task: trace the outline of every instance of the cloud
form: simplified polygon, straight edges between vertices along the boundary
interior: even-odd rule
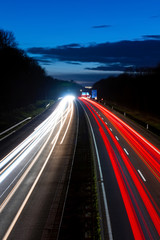
[[[110,68],[114,69],[116,70],[120,68],[125,70],[127,65],[131,65],[135,67],[149,67],[156,66],[160,61],[160,40],[159,35],[144,35],[144,40],[125,41],[113,42],[108,42],[97,44],[85,46],[78,44],[73,43],[73,44],[59,46],[55,48],[45,48],[37,47],[29,48],[27,52],[34,54],[39,54],[45,59],[54,61],[57,59],[58,61],[80,63],[80,62],[85,63],[98,63],[104,65],[110,64]],[[102,71],[102,69],[99,68],[99,71]],[[118,65],[115,63],[121,63]]]
[[[95,25],[97,26],[93,26],[91,27],[95,29],[104,28],[108,28],[112,26],[110,25]]]
[[[43,58],[39,57],[33,57],[34,59],[44,65],[49,65],[53,64],[53,61],[48,59],[46,59],[42,57]]]
[[[77,48],[81,47],[81,44],[75,43],[73,43],[71,44],[58,46],[57,48],[61,49],[70,48]]]
[[[142,37],[145,39],[160,40],[160,35],[144,35]]]
[[[68,62],[70,61],[65,62],[68,64],[77,65],[81,65],[81,63],[77,62],[71,62],[73,61]]]
[[[88,67],[84,68],[87,70],[96,71],[102,71],[106,72],[111,71],[116,71],[114,70],[118,71],[122,71],[123,72],[126,67],[126,71],[127,70],[129,66],[120,64],[116,64],[116,63],[114,64],[110,64],[102,65],[95,67]]]

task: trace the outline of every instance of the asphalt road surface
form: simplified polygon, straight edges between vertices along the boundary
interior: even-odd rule
[[[78,119],[81,121],[76,104],[70,96],[58,102],[43,114],[34,119],[29,123],[11,136],[1,142],[1,147],[0,152],[1,156],[0,201],[1,206],[0,229],[0,239],[14,239],[18,240],[39,239],[57,239],[59,231],[66,199],[72,167],[76,145],[76,140],[78,132]],[[85,112],[92,137],[97,158],[98,183],[100,188],[99,193],[99,200],[103,202],[101,210],[103,229],[105,239],[121,239],[125,240],[139,239],[151,239],[158,240],[160,236],[160,183],[160,152],[157,148],[131,127],[111,112],[99,104],[88,99],[80,98],[79,101]]]
[[[90,127],[93,133],[92,134],[95,141],[101,174],[101,181],[104,187],[103,194],[104,201],[106,205],[106,218],[108,229],[109,239],[156,239],[158,240],[160,236],[160,179],[160,151],[132,128],[111,112],[99,104],[89,99],[80,98],[80,101],[85,111],[90,123]]]
[[[58,103],[48,117],[38,125],[35,122],[35,128],[30,131],[26,138],[21,141],[12,151],[1,159],[1,186],[0,193],[1,197],[0,202],[1,206],[0,231],[0,239],[44,239],[49,238],[56,239],[59,231],[59,225],[60,223],[69,182],[71,168],[76,144],[77,128],[77,111],[72,97],[66,97]],[[39,118],[36,122],[40,122]]]

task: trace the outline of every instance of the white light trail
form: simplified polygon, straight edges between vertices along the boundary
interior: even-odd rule
[[[56,138],[59,137],[60,132],[65,123],[67,117],[70,112],[72,116],[73,108],[73,103],[74,97],[72,96],[67,96],[62,99],[57,107],[50,116],[37,127],[32,134],[31,134],[20,144],[12,151],[5,157],[0,161],[1,176],[0,177],[0,183],[14,170],[19,163],[23,161],[32,150],[42,141],[44,141],[48,133],[54,130],[58,127],[58,131],[52,141],[52,145],[53,144]],[[69,124],[71,120],[71,118],[70,117]],[[66,135],[67,130],[64,134]],[[68,131],[68,127],[67,125],[67,129]]]
[[[71,112],[70,117],[66,130],[60,143],[61,144],[62,144],[64,140],[70,125],[73,113],[73,101],[71,107]]]

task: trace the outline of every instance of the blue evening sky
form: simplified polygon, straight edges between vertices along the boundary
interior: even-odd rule
[[[92,82],[116,73],[123,71],[123,67],[130,66],[135,67],[143,65],[138,62],[128,61],[122,63],[121,58],[127,57],[121,53],[115,57],[116,47],[111,43],[119,43],[123,40],[135,42],[151,40],[151,45],[160,41],[160,0],[136,0],[132,1],[124,0],[79,0],[81,1],[72,0],[12,0],[1,1],[0,12],[0,28],[6,30],[13,31],[20,48],[26,50],[30,56],[34,56],[50,75],[63,79],[87,82]],[[100,47],[104,43],[110,43],[113,49],[112,54],[106,56],[110,61],[102,61],[98,58],[93,60],[93,56],[87,57],[88,48]],[[70,58],[70,54],[69,50],[75,51],[75,57]],[[157,57],[154,56],[153,63],[158,63]],[[43,49],[45,51],[39,51],[39,48]],[[112,62],[110,58],[116,58]],[[60,48],[62,52],[56,51]],[[94,53],[99,57],[97,54],[98,50]],[[68,48],[67,53],[65,48]],[[104,51],[106,51],[106,45]],[[85,53],[83,52],[85,47]]]

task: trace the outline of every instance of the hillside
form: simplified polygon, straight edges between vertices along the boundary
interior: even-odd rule
[[[0,129],[2,130],[13,124],[15,124],[17,120],[23,119],[27,110],[28,113],[28,109],[34,109],[35,113],[38,105],[40,109],[48,101],[55,100],[59,97],[67,93],[72,93],[76,94],[79,93],[80,86],[72,81],[63,81],[55,79],[47,75],[44,69],[39,65],[37,61],[30,57],[22,50],[17,47],[17,44],[13,33],[2,30],[0,30],[0,81],[1,85],[0,100],[0,110],[1,114],[0,119]]]
[[[17,44],[15,40],[14,36],[12,32],[5,32],[4,30],[0,30],[0,73],[1,85],[0,104],[2,108],[4,106],[10,108],[22,106],[32,103],[38,100],[51,99],[55,99],[64,92],[71,91],[75,92],[79,90],[79,86],[73,82],[62,81],[58,80],[46,75],[45,71],[35,60],[30,57],[22,50],[17,48]]]
[[[130,74],[125,73],[116,77],[112,77],[105,79],[103,79],[98,82],[94,84],[93,88],[98,89],[98,97],[105,99],[108,103],[117,105],[118,106],[122,106],[128,108],[132,110],[136,110],[151,114],[160,117],[160,110],[159,105],[160,99],[159,95],[160,73],[160,66],[152,69],[139,70],[134,73]]]
[[[159,91],[160,77],[160,65],[155,68],[142,69],[136,70],[136,72],[130,74],[126,73],[120,75],[116,77],[112,77],[105,79],[103,79],[93,85],[93,89],[97,89],[98,93],[98,99],[104,99],[102,101],[118,110],[118,111],[127,113],[128,116],[144,126],[148,126],[146,125],[149,124],[149,129],[151,129],[158,134],[160,133],[160,109],[159,105],[160,101]]]

